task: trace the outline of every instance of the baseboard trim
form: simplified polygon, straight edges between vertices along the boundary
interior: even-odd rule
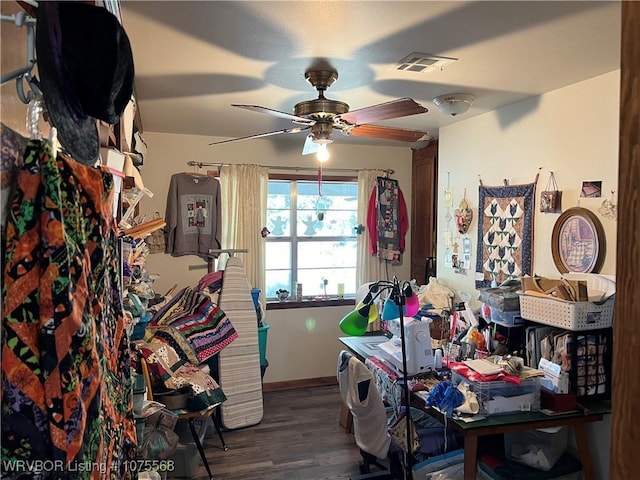
[[[263,392],[268,392],[288,390],[301,388],[305,388],[322,386],[337,385],[337,380],[335,376],[329,377],[322,377],[287,381],[266,383],[263,384]]]

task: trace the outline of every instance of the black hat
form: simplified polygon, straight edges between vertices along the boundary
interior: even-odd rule
[[[133,56],[128,37],[117,18],[104,8],[76,1],[66,2],[39,1],[37,17],[36,40],[36,52],[39,77],[50,122],[57,129],[60,142],[76,161],[89,165],[94,165],[99,155],[99,141],[96,118],[111,124],[117,123],[132,95],[134,78]]]

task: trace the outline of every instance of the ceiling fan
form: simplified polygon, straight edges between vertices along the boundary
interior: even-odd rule
[[[232,104],[235,107],[288,119],[299,126],[211,143],[208,145],[217,145],[241,140],[308,131],[302,155],[317,153],[320,161],[329,157],[325,146],[333,142],[332,133],[334,129],[348,135],[367,137],[411,143],[429,139],[428,132],[375,125],[371,125],[371,122],[403,117],[427,112],[427,109],[410,98],[403,98],[351,111],[346,103],[325,98],[324,93],[338,78],[338,73],[332,69],[308,70],[304,76],[318,91],[318,99],[297,103],[292,114],[256,105],[248,105]]]

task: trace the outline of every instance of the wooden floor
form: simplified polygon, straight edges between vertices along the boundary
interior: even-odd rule
[[[264,419],[257,425],[236,430],[225,431],[224,435],[228,448],[226,452],[220,448],[220,442],[217,437],[205,439],[204,448],[216,480],[315,480],[346,479],[359,474],[358,463],[361,458],[353,436],[345,433],[344,428],[339,425],[339,414],[342,403],[337,384],[333,385],[264,393]],[[208,480],[205,468],[201,465],[194,480]]]

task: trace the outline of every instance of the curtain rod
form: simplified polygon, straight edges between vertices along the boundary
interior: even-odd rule
[[[309,171],[317,172],[317,168],[312,167],[308,167],[274,166],[266,166],[267,168],[271,168],[275,170]],[[214,166],[219,167],[232,165],[227,163],[213,163],[207,162],[187,161],[187,165],[190,166],[201,168],[205,166]],[[330,167],[328,168],[323,167],[322,170],[325,171],[353,172],[358,172],[366,169],[357,169],[335,168]],[[385,171],[389,175],[396,173],[393,169],[380,169]]]

